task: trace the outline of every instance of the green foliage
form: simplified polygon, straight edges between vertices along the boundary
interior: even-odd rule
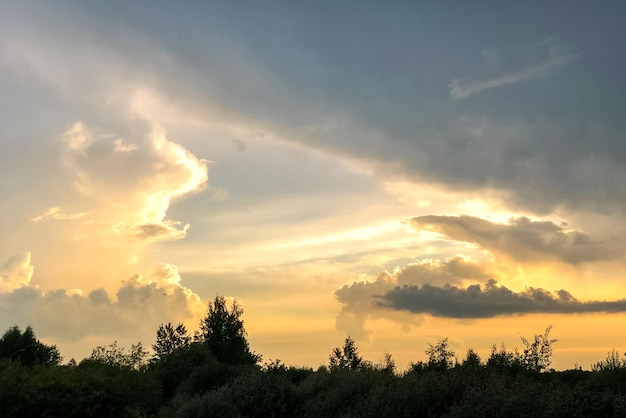
[[[48,365],[52,366],[60,364],[62,358],[56,346],[43,344],[36,338],[33,330],[29,325],[22,334],[18,326],[13,326],[6,331],[0,341],[0,358],[8,359],[8,363],[16,362],[27,367],[32,367],[36,365]]]
[[[148,369],[149,373],[153,375],[160,382],[164,399],[169,400],[176,395],[193,395],[214,389],[229,382],[237,375],[237,371],[232,369],[227,365],[218,361],[208,347],[204,344],[196,342],[181,348],[165,356],[158,361],[152,363]]]
[[[354,341],[349,336],[342,347],[332,350],[329,368],[323,366],[316,370],[287,366],[277,359],[260,367],[250,362],[228,363],[217,358],[213,346],[206,342],[220,333],[211,331],[195,342],[190,342],[186,330],[169,324],[160,326],[157,336],[162,351],[147,364],[147,351],[139,343],[126,350],[115,343],[94,349],[91,356],[78,364],[58,365],[60,360],[38,354],[45,345],[36,340],[30,327],[23,333],[16,327],[10,328],[0,340],[0,416],[5,417],[347,417],[377,418],[418,416],[423,417],[549,417],[626,416],[626,359],[614,349],[589,372],[578,369],[560,372],[548,369],[554,340],[549,339],[549,328],[532,342],[522,339],[526,349],[521,353],[494,346],[485,364],[471,348],[461,363],[456,361],[447,339],[428,345],[426,362],[413,363],[409,371],[401,375],[395,374],[395,362],[387,352],[382,362],[374,365],[361,357]],[[242,312],[236,304],[228,310],[222,300],[212,304],[207,317],[214,315],[232,323],[235,336],[244,337],[243,322],[236,323]]]
[[[321,368],[297,386],[297,390],[300,406],[296,415],[302,417],[370,417],[401,416],[405,414],[389,413],[390,409],[393,413],[393,385],[397,378],[385,372],[371,369],[352,370],[348,369],[337,369],[331,373]]]
[[[243,310],[236,301],[233,301],[230,310],[227,306],[226,299],[222,296],[217,296],[213,302],[209,303],[207,315],[201,320],[200,327],[201,331],[196,334],[196,341],[204,343],[211,351],[219,361],[229,364],[256,364],[261,360],[261,356],[250,351],[242,318]]]
[[[289,380],[292,383],[297,385],[304,380],[309,377],[314,373],[311,368],[292,366],[287,366],[283,364],[280,360],[275,360],[265,363],[261,369],[265,373],[273,375],[277,375],[282,376]]]
[[[151,416],[157,411],[160,400],[158,383],[141,372],[116,367],[94,362],[87,362],[75,367],[61,366],[52,367],[38,366],[31,368],[23,367],[13,364],[0,374],[0,414],[3,418],[44,417],[118,417]]]
[[[113,343],[107,346],[99,346],[92,350],[92,355],[82,362],[96,362],[111,366],[122,368],[128,368],[134,370],[141,370],[147,363],[148,352],[143,347],[142,343],[133,344],[129,350],[126,349],[117,345],[117,341],[114,341]]]

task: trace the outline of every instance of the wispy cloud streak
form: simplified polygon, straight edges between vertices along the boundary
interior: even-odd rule
[[[460,100],[468,97],[473,94],[486,90],[514,84],[534,79],[545,77],[569,63],[579,58],[580,54],[554,44],[555,43],[549,42],[547,49],[543,58],[536,62],[531,63],[516,70],[511,70],[492,77],[479,80],[467,80],[459,78],[452,79],[449,85],[450,91],[450,96],[455,100]]]

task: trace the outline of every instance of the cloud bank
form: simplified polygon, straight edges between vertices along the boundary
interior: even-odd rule
[[[439,287],[426,284],[422,286],[408,286],[398,287],[384,294],[375,296],[376,303],[381,307],[440,317],[457,318],[489,318],[498,316],[531,314],[535,313],[556,314],[597,313],[609,313],[626,312],[626,299],[614,301],[600,301],[580,302],[565,290],[560,290],[554,293],[538,288],[530,287],[520,292],[515,292],[503,286],[497,286],[496,280],[488,280],[483,289],[480,284],[474,284],[464,288],[448,285]]]
[[[406,330],[419,325],[422,320],[416,317],[408,318],[397,310],[382,304],[378,299],[380,296],[388,294],[399,286],[408,286],[416,284],[431,285],[435,286],[450,283],[460,283],[466,280],[486,280],[494,275],[489,269],[489,265],[458,257],[454,257],[448,260],[423,260],[419,262],[405,267],[391,274],[386,272],[382,273],[375,281],[365,281],[343,286],[335,292],[335,297],[343,305],[336,321],[336,328],[346,332],[357,338],[364,339],[368,337],[369,333],[366,329],[366,321],[374,319],[383,318],[397,322]]]
[[[39,336],[52,338],[56,341],[75,341],[92,337],[107,336],[111,337],[142,336],[151,337],[160,323],[169,322],[197,320],[205,311],[206,307],[195,293],[181,284],[178,270],[174,265],[160,264],[144,274],[135,273],[123,281],[113,297],[104,288],[98,288],[85,295],[78,289],[61,289],[50,291],[44,291],[31,285],[27,280],[0,293],[0,327],[6,328],[15,324],[22,326],[32,325]],[[23,258],[19,264],[23,264],[27,260]]]
[[[366,281],[343,286],[334,293],[342,306],[336,322],[337,328],[358,336],[368,336],[367,321],[379,318],[390,319],[406,326],[417,325],[422,321],[420,314],[452,318],[480,318],[537,313],[558,314],[626,312],[626,300],[581,302],[564,289],[554,292],[527,285],[527,279],[533,276],[533,265],[540,270],[551,261],[557,261],[562,266],[576,266],[606,261],[620,261],[621,255],[613,242],[596,241],[591,236],[578,231],[568,230],[564,224],[558,225],[550,221],[536,221],[523,217],[510,219],[508,223],[501,224],[470,216],[445,216],[428,215],[411,218],[410,225],[418,231],[426,230],[442,234],[446,239],[474,244],[492,256],[483,253],[480,257],[487,257],[482,262],[459,256],[444,260],[424,260],[407,266],[392,273],[383,273],[374,281]],[[497,281],[520,282],[526,286],[525,290],[517,291],[497,285]],[[419,316],[402,315],[403,311]]]
[[[466,68],[475,57],[466,51],[486,49],[485,38],[477,33],[459,35],[454,19],[423,27],[407,19],[422,8],[411,4],[383,13],[374,5],[364,6],[363,13],[384,27],[398,28],[403,21],[407,32],[384,31],[375,35],[365,31],[355,39],[342,18],[353,13],[348,5],[338,5],[332,18],[314,5],[311,11],[327,18],[323,35],[300,8],[268,3],[272,24],[255,19],[257,6],[249,5],[250,14],[228,5],[215,6],[210,13],[200,4],[183,9],[170,5],[148,10],[138,5],[123,9],[127,20],[114,19],[110,9],[96,4],[77,9],[65,4],[62,13],[32,13],[27,6],[10,11],[17,16],[4,28],[12,65],[6,67],[7,80],[22,79],[25,67],[34,85],[43,84],[75,112],[76,107],[101,120],[126,105],[128,92],[143,88],[156,91],[184,120],[209,121],[220,129],[237,131],[245,135],[283,140],[357,161],[382,176],[431,182],[469,192],[491,190],[503,192],[505,204],[543,215],[556,208],[607,213],[624,210],[626,199],[622,118],[616,110],[624,107],[620,73],[600,69],[615,67],[615,49],[597,48],[589,54],[567,34],[539,42],[535,39],[549,34],[524,33],[513,42],[502,41],[479,62],[488,73],[455,79],[454,68]],[[577,59],[590,59],[580,67],[600,70],[581,73],[562,71],[553,83],[527,97],[482,96],[483,101],[468,101],[462,106],[450,106],[448,91],[431,87],[452,84],[451,95],[460,98],[488,89],[554,74]],[[202,42],[187,44],[166,22],[184,21],[202,16],[204,25],[194,25],[194,36]],[[491,33],[491,43],[500,33],[500,19],[475,13],[473,23]],[[517,9],[531,11],[533,6],[521,5],[500,10],[502,19],[518,20]],[[446,55],[423,39],[446,39]],[[133,142],[124,140],[116,145],[117,152],[132,154]],[[555,9],[540,18],[560,22],[565,11]],[[456,15],[445,7],[438,11],[465,24],[470,16]],[[611,45],[615,34],[606,32],[600,44]],[[586,25],[585,11],[576,15]],[[427,16],[435,11],[427,7],[421,11]],[[572,47],[557,39],[573,40]],[[61,26],[67,28],[62,34],[54,29]],[[618,76],[606,80],[601,74]],[[391,60],[389,45],[394,45]],[[30,108],[32,103],[15,108]]]
[[[526,262],[550,259],[556,259],[569,264],[576,264],[594,262],[613,259],[621,256],[620,252],[614,247],[615,242],[595,240],[590,236],[582,232],[567,230],[565,226],[560,226],[548,221],[534,221],[524,217],[511,219],[508,224],[499,224],[475,217],[469,216],[447,216],[427,215],[413,218],[410,223],[416,230],[427,230],[439,233],[451,240],[474,243],[495,254]]]

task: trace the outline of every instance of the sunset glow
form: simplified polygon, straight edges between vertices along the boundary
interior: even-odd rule
[[[385,351],[392,353],[400,368],[423,358],[426,345],[446,336],[460,357],[471,347],[483,356],[502,342],[511,347],[553,325],[555,368],[587,367],[613,349],[626,350],[626,261],[623,249],[626,237],[626,53],[622,45],[626,30],[618,10],[577,2],[536,12],[530,4],[495,5],[489,14],[453,2],[390,4],[311,3],[306,6],[288,2],[228,3],[118,2],[1,2],[0,7],[0,216],[0,327],[31,325],[44,342],[57,344],[66,359],[86,357],[97,344],[152,344],[158,324],[183,322],[194,331],[210,300],[219,294],[240,301],[252,349],[269,359],[316,367],[327,362],[330,350],[352,335],[365,358],[378,361]]]

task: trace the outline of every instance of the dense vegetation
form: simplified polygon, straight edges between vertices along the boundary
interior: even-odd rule
[[[361,357],[354,341],[350,338],[331,352],[328,365],[316,369],[287,366],[278,361],[261,363],[261,356],[250,351],[241,315],[243,311],[236,302],[229,308],[224,297],[217,297],[209,306],[208,312],[193,338],[183,325],[163,324],[157,329],[152,358],[140,342],[128,349],[113,344],[95,348],[90,356],[79,363],[71,361],[63,365],[58,349],[39,342],[30,326],[23,333],[17,326],[8,329],[0,340],[0,416],[7,417],[422,417],[601,417],[626,416],[626,360],[613,350],[589,372],[579,369],[557,372],[549,368],[554,340],[549,338],[550,328],[530,341],[522,339],[524,349],[520,352],[494,347],[489,358],[483,361],[472,349],[459,361],[445,338],[426,349],[427,361],[412,364],[406,372],[398,373],[391,355],[386,354],[382,364],[374,364]]]

